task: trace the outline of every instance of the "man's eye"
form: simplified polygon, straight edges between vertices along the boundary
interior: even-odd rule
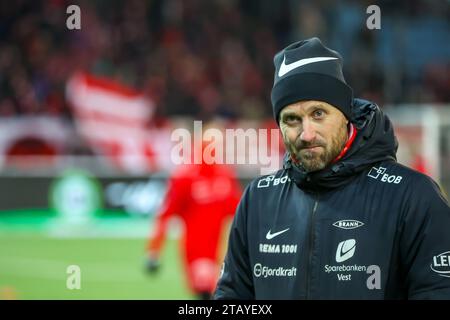
[[[299,118],[295,116],[286,116],[285,118],[285,122],[288,123],[293,123],[299,121]]]
[[[322,118],[325,114],[325,112],[324,111],[319,109],[320,110],[315,110],[313,114],[315,118]]]

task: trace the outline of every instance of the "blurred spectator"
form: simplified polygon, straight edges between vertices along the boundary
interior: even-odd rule
[[[344,69],[350,82],[355,88],[355,95],[372,99],[379,103],[448,102],[448,69],[450,52],[449,43],[450,34],[449,21],[450,7],[446,1],[381,1],[382,22],[380,30],[366,30],[366,9],[371,1],[352,1],[338,2],[327,0],[298,2],[285,0],[276,2],[255,0],[209,1],[186,0],[74,1],[81,9],[81,30],[68,30],[65,26],[67,6],[74,3],[65,0],[0,2],[0,113],[3,117],[18,114],[50,114],[70,118],[64,95],[65,82],[76,71],[83,71],[113,78],[149,95],[157,102],[156,117],[186,116],[201,117],[214,114],[234,118],[259,118],[270,117],[271,112],[269,96],[273,66],[272,59],[276,49],[292,41],[311,36],[320,36],[343,53],[345,62]]]
[[[221,252],[224,240],[227,218],[232,219],[241,195],[241,187],[231,167],[217,164],[206,164],[202,158],[201,164],[188,164],[180,166],[174,171],[168,183],[169,187],[163,203],[163,206],[154,223],[153,234],[148,243],[147,250],[148,259],[146,267],[149,272],[158,271],[161,253],[165,239],[169,220],[176,215],[180,217],[183,223],[183,233],[180,239],[180,247],[189,288],[199,298],[208,300],[215,287],[219,274],[219,264],[223,257],[224,252]],[[213,128],[217,130],[218,124],[210,121],[203,129]],[[198,146],[193,147],[199,147],[203,150],[208,145]]]

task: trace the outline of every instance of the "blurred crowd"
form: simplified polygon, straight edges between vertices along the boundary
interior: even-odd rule
[[[292,41],[318,35],[327,45],[340,51],[344,57],[345,76],[357,96],[368,98],[382,105],[400,103],[448,103],[450,82],[450,6],[447,0],[376,1],[381,9],[381,30],[366,29],[367,9],[372,1],[322,1],[197,0],[141,0],[119,1],[110,0],[80,1],[48,0],[38,1],[0,1],[0,116],[47,114],[71,118],[71,112],[65,98],[66,80],[78,69],[115,79],[145,93],[155,101],[157,117],[189,116],[202,117],[214,114],[232,118],[263,119],[271,116],[270,95],[273,78],[273,55]],[[72,3],[81,7],[81,30],[66,29],[67,8]]]

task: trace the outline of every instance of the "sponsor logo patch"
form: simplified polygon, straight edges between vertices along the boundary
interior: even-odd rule
[[[432,262],[430,265],[431,270],[432,270],[437,273],[441,276],[450,278],[450,251],[447,251],[435,256],[433,256]]]
[[[377,290],[381,289],[381,268],[377,265],[368,265],[350,264],[328,265],[324,265],[324,272],[328,274],[335,274],[337,282],[347,282],[356,280],[352,276],[356,273],[363,272],[367,274],[366,285],[367,289],[372,290],[377,289]],[[356,249],[356,239],[349,239],[339,243],[337,247],[335,259],[338,264],[348,260],[354,256]]]
[[[257,278],[261,277],[265,278],[270,277],[295,277],[296,275],[297,268],[296,267],[286,268],[279,266],[281,267],[270,268],[261,264],[262,263],[256,263],[254,266],[254,274]]]
[[[386,173],[386,168],[379,166],[381,167],[372,167],[367,175],[369,177],[389,184],[393,183],[394,184],[400,184],[403,178],[402,176],[390,175]]]
[[[266,239],[269,240],[270,240],[285,232],[289,230],[289,228],[287,228],[283,230],[277,232],[271,233],[271,230],[268,231],[266,235]]]
[[[345,261],[349,259],[354,255],[356,248],[356,240],[354,239],[349,239],[339,243],[336,252],[336,262],[340,263]]]
[[[297,253],[297,244],[272,244],[260,243],[259,246],[259,252],[262,253],[277,253],[290,254]]]
[[[286,175],[280,178],[275,178],[275,176],[273,175],[269,175],[268,177],[262,178],[258,181],[257,188],[266,188],[272,186],[278,186],[276,185],[284,184],[289,181],[290,182],[291,181],[289,177]]]
[[[364,225],[364,223],[360,221],[356,220],[344,219],[346,220],[340,220],[333,223],[333,227],[334,225],[335,227],[347,230],[351,229],[355,229]]]

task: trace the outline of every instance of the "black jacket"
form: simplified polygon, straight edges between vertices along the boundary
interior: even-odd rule
[[[435,182],[428,177],[397,163],[395,156],[397,144],[390,121],[377,106],[366,101],[355,99],[353,121],[359,130],[352,147],[339,162],[321,171],[308,174],[291,165],[287,157],[283,169],[272,175],[261,177],[248,185],[242,198],[232,225],[228,249],[221,276],[214,295],[215,299],[439,299],[450,299],[450,209]]]

